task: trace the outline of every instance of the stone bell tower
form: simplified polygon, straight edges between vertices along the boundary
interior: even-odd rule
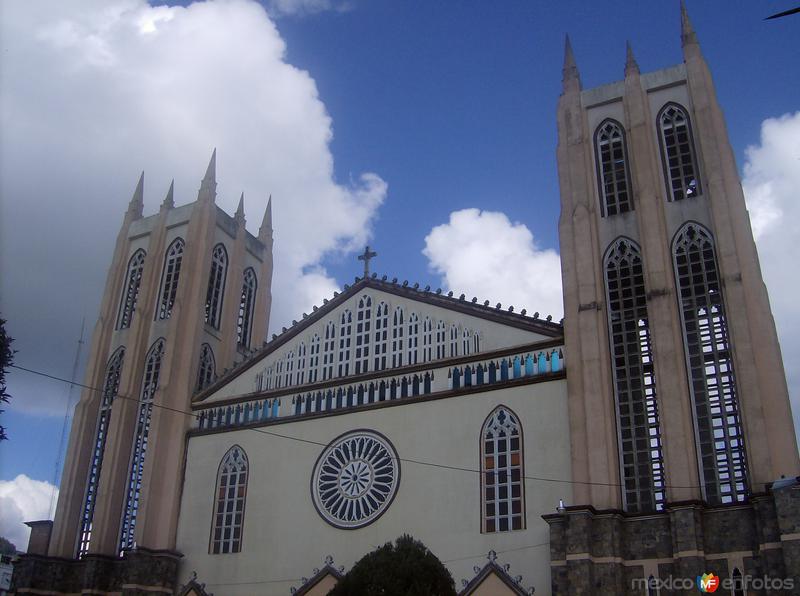
[[[267,332],[271,302],[272,253],[271,204],[267,209],[257,238],[245,230],[243,195],[233,218],[216,206],[216,155],[214,151],[195,202],[175,207],[171,185],[158,213],[143,218],[143,174],[139,181],[119,232],[93,337],[84,385],[102,390],[85,389],[76,408],[48,555],[66,558],[116,557],[120,554],[174,550],[186,433],[192,421],[189,415],[192,394],[261,344]]]
[[[566,45],[562,93],[558,103],[558,164],[561,192],[560,230],[566,341],[572,364],[568,381],[576,503],[635,512],[661,511],[669,502],[700,500],[713,505],[743,503],[778,478],[800,474],[794,430],[780,348],[731,146],[712,78],[684,6],[681,11],[683,64],[653,72],[641,74],[629,44],[623,81],[583,90],[569,39]]]

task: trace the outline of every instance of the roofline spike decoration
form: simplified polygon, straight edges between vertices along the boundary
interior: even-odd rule
[[[161,208],[162,210],[166,209],[170,209],[174,208],[174,178],[171,182],[166,195],[162,203]]]
[[[343,303],[365,289],[369,288],[403,297],[414,299],[443,308],[528,330],[551,337],[563,337],[563,323],[552,322],[552,316],[548,316],[547,320],[537,318],[538,312],[532,317],[526,314],[500,310],[501,305],[492,308],[487,300],[484,305],[474,304],[450,295],[415,290],[385,279],[370,278],[359,278],[359,281],[341,292],[335,291],[331,299],[323,298],[323,304],[300,322],[294,321],[291,328],[283,327],[278,335],[274,334],[267,345],[250,353],[235,371],[231,370],[221,375],[212,383],[193,397],[193,401],[201,401],[220,387],[252,366],[306,329],[330,313]]]
[[[142,217],[143,213],[143,195],[144,171],[142,171],[131,199],[128,208],[128,213],[133,216],[133,219],[138,219]]]
[[[259,239],[264,240],[272,235],[272,196],[270,193],[264,213],[258,235]]]
[[[235,214],[235,219],[238,221],[245,222],[244,201],[244,193],[242,192],[240,196],[239,202]]]
[[[696,34],[690,20],[684,0],[681,0],[680,4],[681,18],[681,41],[684,48],[689,45],[699,45]]]
[[[632,46],[629,40],[626,43],[626,54],[625,75],[626,77],[632,74],[639,74],[640,70],[637,62],[635,58]]]
[[[217,184],[216,179],[216,148],[214,148],[204,176],[201,182],[200,189],[198,193],[198,200],[214,201],[216,197],[216,188]]]
[[[565,40],[564,61],[562,71],[562,80],[563,90],[566,91],[573,87],[577,90],[581,90],[581,83],[580,76],[575,59],[570,39],[568,34],[565,34]]]

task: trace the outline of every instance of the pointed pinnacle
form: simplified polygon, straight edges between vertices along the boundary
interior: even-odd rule
[[[626,77],[632,74],[639,74],[639,67],[634,56],[632,48],[630,41],[626,41],[626,54],[625,75]]]
[[[259,238],[263,239],[271,235],[272,231],[272,197],[270,194],[267,206],[265,210],[263,218],[262,223],[259,230]]]
[[[136,187],[128,206],[128,213],[134,216],[135,219],[141,218],[143,211],[143,193],[144,171],[142,171]]]
[[[214,148],[213,152],[206,171],[203,181],[216,182],[216,148]]]
[[[235,215],[235,219],[242,221],[246,220],[245,219],[244,210],[244,194],[242,191],[240,198]]]
[[[167,193],[161,205],[161,209],[172,209],[174,206],[174,178],[170,185]]]
[[[574,86],[574,82],[577,82],[577,89],[581,88],[580,78],[573,52],[570,40],[568,33],[565,37],[565,47],[564,62],[562,70],[562,79],[563,89],[566,90],[568,86]],[[573,85],[568,85],[569,83],[573,83]]]
[[[698,44],[697,38],[689,17],[684,1],[681,0],[680,4],[681,16],[681,35],[682,47],[692,44]]]

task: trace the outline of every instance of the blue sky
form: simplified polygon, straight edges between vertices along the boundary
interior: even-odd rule
[[[537,266],[548,249],[557,251],[558,185],[555,159],[555,105],[560,92],[564,37],[569,32],[585,88],[622,79],[626,39],[631,42],[643,73],[681,62],[678,2],[482,2],[277,0],[265,5],[277,30],[256,10],[237,20],[205,20],[191,47],[164,47],[162,70],[204,91],[188,98],[157,90],[129,110],[124,100],[153,81],[131,55],[127,29],[104,28],[91,17],[116,4],[63,2],[31,8],[20,2],[0,9],[6,27],[0,81],[4,135],[0,140],[3,287],[1,308],[19,350],[17,364],[69,378],[82,315],[91,333],[117,227],[141,169],[146,169],[146,211],[153,212],[174,175],[180,203],[191,201],[213,146],[219,147],[220,204],[232,213],[239,190],[245,188],[250,230],[258,226],[268,192],[276,193],[276,244],[283,243],[287,274],[273,284],[303,279],[298,296],[288,295],[277,310],[278,327],[309,307],[361,272],[354,250],[368,240],[379,253],[373,270],[395,277],[452,289],[507,303],[515,288],[490,287],[449,271],[424,248],[433,228],[451,222],[451,214],[470,207],[504,214],[508,221],[475,219],[474,224],[511,230]],[[796,2],[720,2],[690,2],[688,8],[715,80],[740,168],[744,168],[747,147],[765,145],[761,123],[800,110],[800,15],[764,22],[764,16],[792,7]],[[0,446],[0,480],[11,481],[19,474],[52,482],[67,391],[65,385],[14,371],[9,378],[14,402],[2,418],[12,440]],[[310,160],[334,160],[330,178],[293,195],[291,181],[312,177],[302,166],[285,182],[282,169],[271,169],[293,129],[299,138],[325,137],[327,123],[314,107],[321,104],[332,122],[333,139],[296,150]],[[349,219],[306,255],[294,239],[319,232],[302,221],[303,208],[330,193]],[[311,116],[298,116],[284,103],[263,103],[284,62],[293,67],[287,75]],[[213,93],[215,103],[187,128],[165,128],[167,120],[151,117],[166,105],[200,105]],[[160,32],[186,17],[155,11],[133,0],[131,23],[145,14]],[[239,28],[243,45],[228,53],[215,50],[217,41]],[[286,53],[263,63],[252,55],[283,39]],[[795,306],[776,314],[782,330],[799,320]],[[790,243],[797,228],[772,228],[770,236]],[[761,251],[768,282],[776,259]],[[86,44],[96,26],[105,48]],[[271,115],[294,126],[270,128]],[[252,9],[244,0],[235,1],[229,11]],[[458,231],[451,225],[449,238],[458,250]],[[371,172],[387,187],[361,178]],[[490,266],[514,268],[514,258]],[[549,312],[535,302],[524,306]]]

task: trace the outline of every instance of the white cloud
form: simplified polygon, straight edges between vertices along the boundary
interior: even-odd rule
[[[174,176],[176,204],[193,202],[213,146],[218,148],[218,204],[231,214],[243,189],[249,230],[257,231],[268,196],[272,193],[275,237],[272,329],[279,327],[320,301],[337,284],[319,264],[325,255],[361,247],[369,236],[371,223],[388,190],[385,181],[369,172],[343,184],[336,182],[331,151],[332,123],[310,74],[286,63],[286,45],[264,8],[254,0],[225,0],[193,3],[188,6],[151,6],[144,0],[53,0],[38,2],[3,2],[0,7],[0,36],[3,40],[0,69],[0,227],[3,311],[19,352],[16,362],[67,377],[82,314],[93,324],[116,233],[140,170],[145,169],[145,212],[155,212]],[[31,390],[44,385],[15,373],[10,380],[20,383],[11,408],[62,415],[63,388]],[[282,2],[284,6],[321,6],[326,1]]]
[[[800,369],[797,365],[800,360],[800,338],[796,332],[800,327],[800,303],[796,300],[800,289],[800,280],[797,275],[788,274],[787,268],[800,261],[800,202],[797,197],[800,186],[800,112],[766,120],[762,123],[760,144],[746,148],[743,184],[764,278],[770,293],[770,299],[779,334],[793,408],[796,428],[800,429]]]
[[[345,12],[351,10],[353,6],[352,2],[339,0],[269,0],[268,5],[270,13],[276,16],[293,15],[304,15],[313,14],[325,11]]]
[[[487,298],[493,303],[502,302],[504,306],[513,305],[518,313],[524,307],[531,313],[539,311],[542,318],[551,313],[556,321],[562,317],[561,273],[559,256],[555,250],[538,248],[531,232],[524,224],[511,222],[504,213],[465,209],[450,214],[449,222],[433,228],[426,238],[423,253],[428,259],[431,270],[442,276],[442,284],[457,293],[477,296],[482,303]]]
[[[23,474],[10,481],[0,481],[0,535],[6,538],[14,544],[18,551],[26,551],[30,529],[24,522],[48,519],[51,499],[55,488],[55,502],[58,496],[58,489],[48,482],[34,480]]]

